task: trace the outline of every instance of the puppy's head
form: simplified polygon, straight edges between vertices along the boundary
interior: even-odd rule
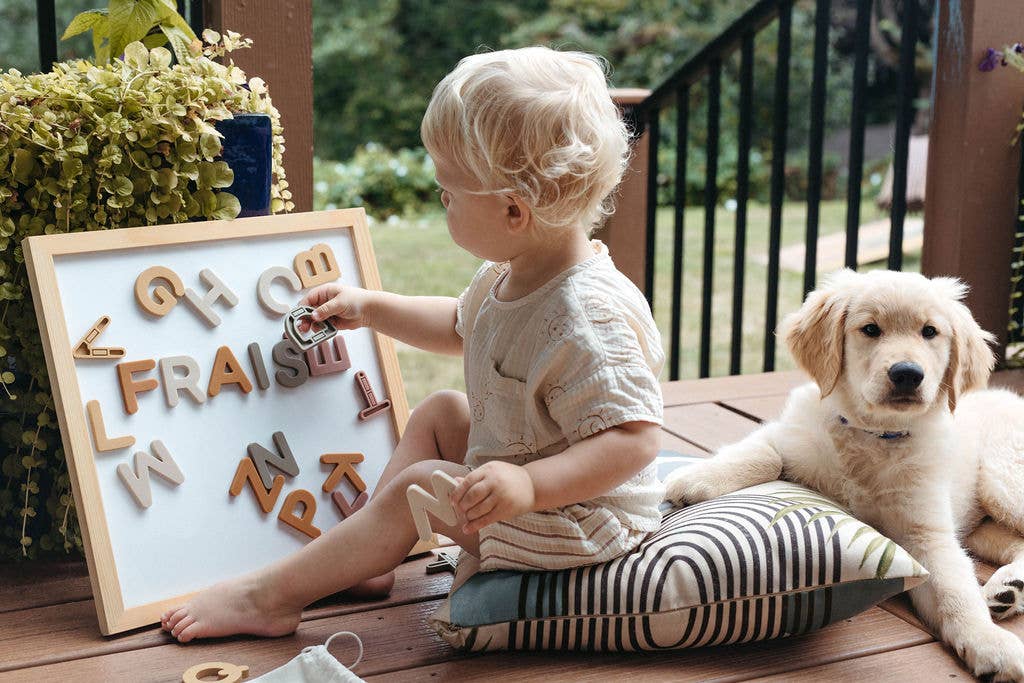
[[[869,412],[881,416],[894,413],[912,414],[925,412],[944,394],[952,411],[959,394],[985,385],[994,360],[987,345],[994,337],[981,329],[961,302],[968,288],[953,278],[929,279],[917,274],[877,271],[861,274],[845,269],[828,278],[820,288],[809,294],[801,309],[784,319],[779,331],[799,366],[817,382],[824,397],[839,389]]]

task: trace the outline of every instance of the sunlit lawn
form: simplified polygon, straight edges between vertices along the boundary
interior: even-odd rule
[[[472,277],[480,263],[450,242],[442,213],[431,212],[418,217],[374,223],[371,230],[384,287],[396,293],[457,296]],[[763,262],[767,253],[769,210],[767,205],[752,205],[749,209],[745,281],[742,359],[742,372],[760,372],[763,366],[764,325],[766,300],[767,269]],[[713,282],[711,376],[728,374],[733,292],[732,274],[735,213],[720,208],[716,213],[715,268]],[[681,377],[697,377],[702,275],[704,217],[701,208],[687,209],[684,248],[685,253],[682,314]],[[399,345],[399,359],[410,405],[415,405],[431,392],[444,388],[464,389],[461,358],[439,356]],[[656,272],[655,313],[668,358],[672,256],[672,209],[659,210]],[[780,277],[779,318],[798,307],[802,293],[803,273],[782,270]],[[789,203],[783,212],[782,246],[803,242],[806,212],[805,204]],[[821,204],[821,235],[845,230],[845,201],[831,201]],[[862,208],[862,222],[868,222],[882,215],[867,201]],[[778,349],[776,369],[793,367],[785,351]],[[917,254],[907,257],[903,268],[910,271],[920,268]],[[662,378],[668,379],[667,365]]]

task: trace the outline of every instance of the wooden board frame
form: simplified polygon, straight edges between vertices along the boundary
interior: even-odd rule
[[[107,635],[158,622],[162,611],[187,599],[191,593],[126,609],[123,603],[93,455],[92,443],[56,276],[55,257],[63,256],[309,232],[313,244],[317,232],[333,230],[350,231],[363,286],[368,289],[382,289],[363,208],[343,210],[171,225],[29,237],[22,244],[76,506],[101,633]],[[408,420],[409,410],[392,339],[373,331],[374,341],[388,396],[392,403],[390,414],[396,438],[400,438]],[[417,553],[426,548],[422,543],[412,550]]]

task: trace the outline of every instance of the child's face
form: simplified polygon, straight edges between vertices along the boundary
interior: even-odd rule
[[[480,189],[478,183],[455,166],[442,160],[435,160],[435,177],[441,191],[441,202],[446,211],[446,217],[450,235],[455,243],[478,258],[499,262],[510,259],[510,232],[509,227],[510,207],[515,205],[508,197],[498,194],[477,194],[472,191]]]

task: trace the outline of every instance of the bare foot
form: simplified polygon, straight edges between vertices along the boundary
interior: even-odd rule
[[[183,606],[166,611],[161,619],[161,627],[184,644],[195,638],[217,637],[243,633],[270,637],[279,636],[294,632],[300,621],[302,607],[291,607],[275,603],[272,595],[261,589],[256,577],[246,576],[220,583],[201,591]]]
[[[393,587],[395,580],[395,573],[394,571],[360,582],[349,588],[340,592],[344,597],[356,600],[366,600],[381,599],[387,597],[390,593]]]

